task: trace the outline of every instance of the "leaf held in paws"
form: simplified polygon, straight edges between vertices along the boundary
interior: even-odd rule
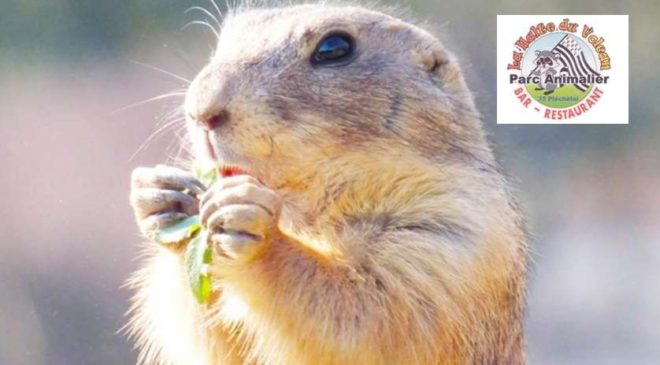
[[[197,214],[184,219],[170,226],[159,229],[154,236],[155,241],[161,244],[168,245],[178,244],[190,239],[196,235],[202,227],[199,223],[199,218]]]
[[[208,302],[212,289],[212,282],[208,271],[209,266],[212,262],[212,252],[207,243],[207,232],[203,230],[191,240],[187,247],[185,255],[186,270],[191,288],[198,302],[201,304]]]
[[[188,279],[193,293],[199,304],[208,303],[212,290],[212,281],[208,272],[209,266],[212,262],[212,251],[208,244],[208,233],[200,224],[198,214],[184,219],[172,225],[158,230],[154,237],[157,242],[166,245],[180,244],[187,242],[187,246],[185,254],[185,262]],[[245,174],[244,170],[237,166],[226,165],[221,168],[203,168],[198,166],[193,169],[194,176],[207,187],[216,182],[219,177],[228,177]]]

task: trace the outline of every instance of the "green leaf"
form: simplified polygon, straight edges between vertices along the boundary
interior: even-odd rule
[[[193,237],[199,232],[202,230],[202,226],[199,224],[199,220],[198,216],[194,216],[197,217],[197,222],[192,224],[188,227],[188,238],[192,238]]]
[[[209,300],[212,288],[212,284],[210,276],[208,272],[209,265],[212,261],[212,254],[211,250],[208,246],[207,239],[207,232],[202,230],[201,233],[193,238],[188,245],[185,255],[185,260],[188,278],[193,293],[200,304],[206,303]]]
[[[164,228],[157,231],[154,238],[159,243],[168,245],[181,243],[188,241],[185,254],[185,262],[188,279],[193,293],[199,303],[202,304],[208,302],[212,291],[212,281],[208,272],[209,266],[212,262],[212,252],[208,245],[207,241],[208,233],[200,224],[198,214],[184,219],[170,226]],[[194,176],[207,187],[211,185],[218,179],[218,171],[216,167],[204,168],[197,166],[193,169]]]
[[[200,224],[198,214],[184,219],[170,226],[161,229],[156,232],[154,238],[158,243],[165,244],[177,244],[194,237],[202,228]]]

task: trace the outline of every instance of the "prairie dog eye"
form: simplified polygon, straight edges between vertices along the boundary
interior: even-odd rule
[[[354,41],[351,36],[343,32],[335,32],[326,36],[320,41],[315,50],[311,60],[313,65],[327,65],[344,64],[351,59],[354,49]]]

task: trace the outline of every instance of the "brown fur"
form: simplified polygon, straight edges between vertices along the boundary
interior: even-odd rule
[[[216,287],[215,299],[207,307],[196,304],[187,285],[180,254],[150,244],[150,255],[132,281],[137,290],[130,326],[141,350],[141,364],[213,365],[224,364],[302,365],[307,364],[347,365],[396,364],[524,364],[522,324],[527,253],[520,217],[485,138],[473,99],[463,80],[458,62],[431,33],[387,15],[357,7],[307,5],[274,9],[248,10],[229,15],[224,22],[216,54],[189,88],[185,110],[198,117],[212,115],[225,106],[232,116],[212,136],[213,151],[219,159],[241,165],[282,196],[284,204],[278,230],[260,255],[246,262],[217,258],[212,269]],[[353,62],[343,67],[313,68],[308,57],[323,34],[336,28],[355,35],[358,54]],[[189,134],[198,159],[210,159],[201,130],[189,122]]]

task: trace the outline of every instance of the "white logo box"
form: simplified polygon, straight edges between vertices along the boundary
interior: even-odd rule
[[[628,124],[629,117],[628,40],[628,15],[497,15],[497,124]],[[567,18],[569,24],[577,24],[573,33],[566,29],[565,32],[583,40],[597,59],[598,53],[589,41],[589,36],[593,35],[603,40],[595,45],[605,46],[605,52],[610,58],[610,70],[602,70],[602,75],[609,76],[606,84],[594,85],[590,94],[584,99],[585,105],[572,113],[566,108],[550,108],[533,99],[525,105],[521,99],[519,86],[510,83],[511,71],[507,70],[507,66],[514,63],[514,52],[524,52],[515,44],[521,37],[526,38],[531,28],[541,23],[555,25],[555,32],[560,32],[559,26]],[[586,38],[582,37],[585,25],[593,31]],[[587,109],[586,99],[590,97],[594,95],[595,103],[590,102]],[[581,102],[574,107],[579,107]],[[582,111],[577,115],[576,111]]]

